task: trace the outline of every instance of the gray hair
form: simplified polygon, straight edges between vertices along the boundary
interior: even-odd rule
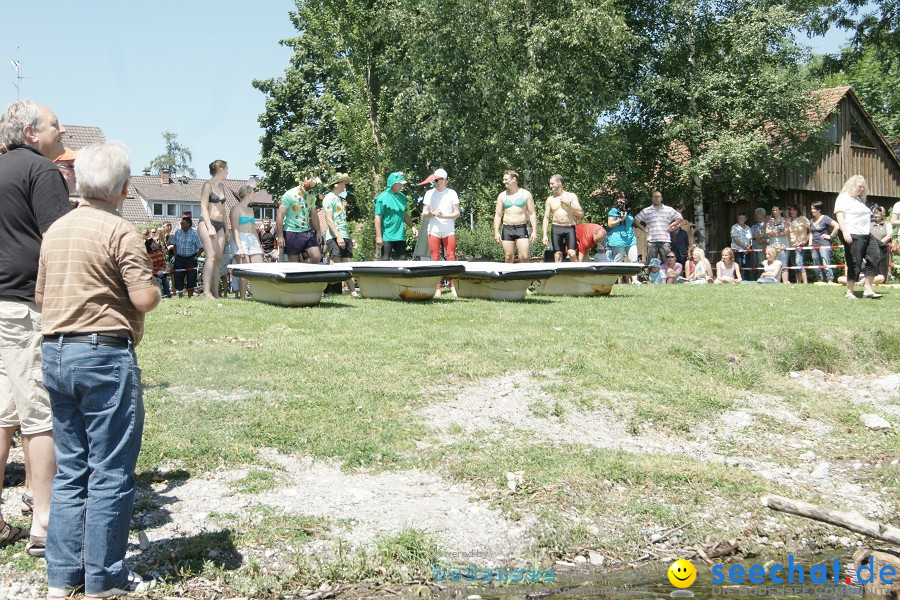
[[[113,141],[103,143],[93,144],[81,149],[75,162],[75,171],[78,191],[82,197],[109,201],[118,199],[121,191],[130,175],[130,159],[127,147],[121,141]]]
[[[8,106],[0,119],[0,144],[8,148],[27,145],[27,141],[24,132],[24,128],[29,126],[35,129],[39,127],[42,116],[38,104],[31,100],[25,99],[13,103]]]
[[[765,208],[760,207],[756,209],[755,208],[754,214],[761,214],[765,215],[767,212]]]

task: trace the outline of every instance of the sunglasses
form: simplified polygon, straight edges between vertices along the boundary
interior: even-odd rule
[[[667,258],[675,258],[675,255],[667,255]]]

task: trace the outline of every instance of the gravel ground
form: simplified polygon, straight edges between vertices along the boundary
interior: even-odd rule
[[[142,552],[136,534],[129,552],[132,558],[150,567],[160,562],[155,549],[175,541],[220,530],[222,525],[212,513],[242,515],[254,506],[268,506],[286,513],[324,518],[331,528],[326,535],[302,548],[236,549],[245,557],[257,552],[277,566],[283,552],[300,552],[327,560],[339,539],[353,548],[371,548],[382,533],[396,533],[408,526],[430,532],[447,552],[482,553],[484,565],[520,562],[530,554],[536,517],[529,515],[513,523],[480,496],[484,491],[444,479],[439,473],[415,470],[386,473],[344,472],[336,464],[264,450],[263,455],[268,467],[278,478],[278,489],[250,495],[232,484],[246,477],[248,469],[222,471],[180,481],[154,483],[143,504],[153,506],[135,513],[135,521],[144,526],[149,548]],[[602,409],[583,413],[577,405],[554,398],[543,389],[555,381],[551,373],[538,378],[521,372],[473,385],[454,398],[425,408],[419,415],[444,443],[482,432],[499,441],[524,432],[540,443],[572,443],[638,453],[670,454],[740,467],[804,495],[817,494],[833,507],[863,507],[867,516],[885,521],[895,517],[897,509],[859,475],[881,464],[848,463],[833,459],[837,437],[829,425],[815,419],[804,419],[782,397],[736,392],[736,406],[714,422],[699,424],[684,438],[642,427],[632,435],[622,410]],[[792,373],[786,384],[812,390],[827,385],[831,392],[847,397],[857,410],[882,416],[895,430],[900,424],[900,374],[864,379],[813,372]],[[0,599],[41,597],[42,571],[25,574],[0,565]],[[699,518],[742,518],[740,509],[712,504],[697,513]],[[17,511],[20,488],[5,489],[4,516]],[[773,517],[760,524],[761,530],[775,533],[786,527]],[[615,408],[628,401],[625,395],[598,391]],[[789,429],[789,434],[760,431],[774,419]],[[826,542],[847,547],[856,543],[850,537],[834,535]],[[757,448],[756,452],[731,453],[728,448]],[[10,461],[21,462],[20,450],[13,449]],[[754,540],[764,546],[767,538]]]

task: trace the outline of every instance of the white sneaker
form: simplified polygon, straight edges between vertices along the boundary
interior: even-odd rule
[[[115,588],[91,595],[86,594],[86,597],[106,598],[125,595],[130,593],[143,592],[156,588],[156,581],[152,579],[146,580],[141,576],[133,571],[129,571],[128,577],[123,587],[119,588]]]

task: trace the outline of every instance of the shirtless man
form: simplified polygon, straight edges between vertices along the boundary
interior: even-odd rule
[[[543,221],[543,245],[548,246],[548,225],[552,219],[552,231],[554,255],[555,262],[561,262],[563,255],[562,250],[564,246],[570,261],[575,262],[577,258],[577,249],[575,225],[584,215],[576,194],[564,190],[563,177],[559,174],[553,174],[550,179],[549,184],[552,193],[546,200]]]
[[[497,196],[494,222],[495,240],[502,245],[504,254],[505,262],[514,264],[516,251],[518,251],[518,262],[528,263],[530,255],[530,246],[534,243],[536,234],[537,220],[533,196],[530,192],[519,187],[519,177],[517,172],[510,170],[506,170],[503,175],[503,183],[506,189]],[[503,228],[501,233],[501,223]]]

